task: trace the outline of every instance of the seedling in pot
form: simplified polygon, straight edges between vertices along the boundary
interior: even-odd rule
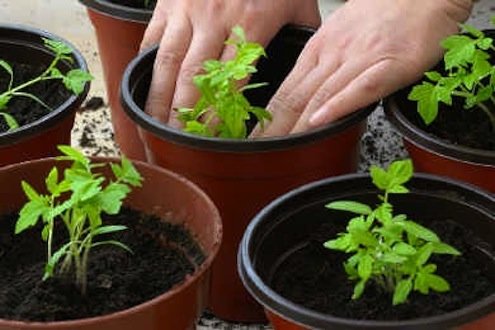
[[[67,275],[74,269],[75,281],[82,294],[86,293],[88,258],[92,248],[103,245],[113,245],[131,252],[127,246],[117,240],[97,240],[103,235],[125,230],[126,226],[116,225],[104,225],[102,221],[102,214],[117,214],[120,210],[123,200],[133,188],[141,185],[142,178],[130,161],[123,156],[120,164],[113,163],[109,164],[116,180],[108,181],[100,174],[94,173],[93,169],[105,166],[105,164],[94,164],[79,151],[69,146],[58,146],[63,155],[56,158],[61,161],[71,161],[72,165],[64,171],[63,177],[59,179],[59,172],[56,167],[52,168],[45,180],[48,194],[39,194],[28,182],[22,181],[22,187],[29,201],[20,210],[14,233],[18,234],[42,221],[43,225],[41,236],[47,245],[47,261],[45,266],[43,279],[45,280],[57,274]],[[64,226],[67,231],[68,239],[57,251],[52,252],[56,223]]]
[[[55,80],[61,80],[66,88],[74,94],[78,95],[83,92],[85,84],[93,78],[87,71],[79,69],[72,69],[65,74],[60,71],[57,67],[60,61],[72,61],[71,55],[73,51],[70,47],[63,42],[44,38],[44,46],[54,54],[54,58],[47,68],[39,76],[13,87],[14,73],[12,66],[4,60],[0,59],[0,68],[7,72],[9,76],[9,82],[6,90],[0,93],[0,114],[6,122],[10,130],[18,128],[19,125],[13,116],[8,113],[8,105],[11,100],[16,97],[26,97],[31,99],[51,111],[52,109],[35,95],[24,91],[29,87],[42,81]]]
[[[464,98],[464,109],[477,108],[485,113],[490,121],[495,134],[495,66],[490,63],[495,53],[495,46],[492,38],[487,37],[483,32],[469,25],[462,25],[465,33],[461,35],[453,35],[443,40],[441,44],[446,51],[443,59],[445,75],[435,71],[425,72],[426,80],[414,87],[408,96],[409,100],[417,101],[417,110],[425,123],[429,125],[436,119],[440,102],[452,106],[453,97]],[[495,16],[491,23],[495,25]]]
[[[225,45],[233,45],[236,50],[236,56],[231,60],[223,62],[216,60],[206,60],[203,65],[205,73],[194,76],[194,83],[202,94],[194,108],[178,108],[179,118],[184,125],[184,131],[202,136],[241,139],[246,138],[247,130],[245,122],[249,119],[251,114],[255,116],[262,126],[266,120],[272,119],[270,113],[264,108],[252,106],[243,94],[245,90],[263,87],[266,83],[249,84],[239,88],[241,81],[246,79],[252,74],[256,72],[256,68],[253,64],[262,56],[266,56],[264,49],[261,45],[246,41],[245,33],[241,27],[237,26],[232,30],[237,39],[228,39]]]
[[[365,288],[370,280],[383,289],[391,293],[393,305],[405,303],[411,291],[417,291],[423,294],[428,294],[430,290],[441,292],[450,291],[450,286],[447,281],[436,273],[437,266],[428,259],[434,254],[447,254],[456,256],[461,254],[458,250],[440,240],[436,233],[410,219],[405,214],[394,214],[393,206],[388,199],[391,194],[404,194],[409,192],[404,185],[413,176],[413,166],[410,160],[393,162],[387,170],[372,165],[370,172],[372,181],[384,194],[378,196],[382,203],[375,208],[359,202],[343,200],[329,203],[326,207],[330,209],[347,211],[357,215],[349,221],[346,232],[340,233],[337,238],[325,242],[324,246],[329,249],[342,251],[352,254],[344,264],[344,268],[350,280],[357,282],[351,299],[358,299],[363,295]]]

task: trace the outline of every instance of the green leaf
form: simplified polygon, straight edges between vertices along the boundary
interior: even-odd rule
[[[49,192],[54,195],[58,195],[59,194],[58,177],[58,169],[55,167],[53,167],[45,180],[46,185]]]
[[[351,212],[356,214],[365,215],[371,214],[372,210],[368,205],[361,203],[352,201],[348,201],[342,200],[343,201],[338,201],[332,202],[326,205],[325,207],[331,209]]]
[[[15,234],[18,234],[31,227],[36,225],[38,221],[42,216],[47,209],[47,205],[43,201],[39,199],[34,199],[25,204],[22,208],[19,213],[19,217],[16,223]]]
[[[405,230],[407,232],[414,236],[422,239],[428,242],[439,242],[440,240],[438,236],[432,231],[425,227],[412,221],[406,221],[401,224]]]
[[[373,266],[374,259],[366,253],[364,256],[360,258],[358,266],[358,274],[360,278],[364,280],[368,280],[372,274]]]
[[[122,225],[109,225],[105,226],[102,226],[96,229],[91,232],[93,236],[102,235],[122,231],[127,229],[127,227]]]
[[[412,246],[406,243],[402,242],[399,242],[393,246],[393,251],[398,254],[401,255],[407,256],[416,254],[417,250]]]
[[[416,264],[417,266],[421,266],[425,264],[428,260],[433,252],[433,246],[431,243],[427,243],[419,249],[416,258]]]
[[[123,184],[115,183],[111,183],[103,190],[101,192],[98,197],[100,201],[101,209],[108,214],[118,214],[120,210],[123,200],[127,195],[130,191],[130,189],[127,185]]]
[[[54,40],[46,38],[42,38],[44,42],[45,47],[48,49],[52,51],[57,55],[69,55],[73,53],[73,49],[68,45],[62,41]]]
[[[483,38],[484,36],[484,34],[478,29],[473,26],[466,24],[461,24],[461,27],[467,32],[473,36],[477,38]]]
[[[75,244],[75,242],[69,242],[65,244],[61,247],[61,248],[57,250],[47,262],[45,265],[43,280],[47,280],[48,278],[52,277],[56,266],[60,259],[68,253],[68,249],[69,249],[71,245]]]
[[[106,240],[108,241],[103,241],[97,242],[92,244],[92,247],[95,247],[105,245],[113,245],[119,247],[124,250],[125,250],[130,253],[133,254],[133,252],[131,248],[130,248],[126,245],[120,242],[113,240]]]
[[[16,129],[20,126],[19,125],[13,116],[9,114],[4,112],[0,112],[0,114],[5,120],[7,124],[8,125],[10,130]]]
[[[404,303],[409,295],[413,287],[411,279],[404,279],[400,281],[399,281],[394,291],[393,300],[393,306],[398,305]]]
[[[84,165],[84,167],[88,167],[89,165],[89,160],[85,157],[83,153],[78,150],[77,149],[67,145],[59,145],[57,148],[66,156],[60,156],[56,158],[59,160],[70,160],[80,164]]]
[[[473,59],[476,49],[476,40],[474,40],[470,37],[465,35],[453,35],[448,37],[441,42],[442,47],[448,51],[444,54],[445,70],[449,70],[455,67],[461,67],[467,64],[472,63]]]
[[[450,286],[448,282],[442,277],[434,274],[424,274],[423,276],[428,287],[438,292],[446,292],[450,290]]]
[[[351,237],[348,235],[343,235],[335,239],[326,241],[323,246],[328,249],[338,250],[342,250],[343,251],[347,250],[351,243]]]
[[[362,295],[364,291],[366,283],[366,280],[361,280],[355,285],[352,297],[353,300],[359,299]]]
[[[7,107],[7,105],[12,97],[13,96],[11,96],[7,94],[1,94],[0,97],[0,110],[8,108]],[[4,113],[2,112],[0,112],[0,113]]]
[[[9,83],[7,88],[7,92],[8,91],[12,89],[13,77],[14,74],[11,65],[7,62],[1,59],[0,60],[0,68],[3,68],[9,75]],[[2,108],[0,105],[0,109]]]
[[[407,98],[412,101],[417,101],[417,110],[423,120],[425,124],[429,125],[434,121],[438,114],[438,103],[439,101],[436,92],[435,85],[428,82],[423,82],[419,85],[414,86]]]
[[[382,190],[386,190],[389,184],[389,177],[384,169],[374,165],[373,164],[370,168],[370,174],[372,178],[373,184],[377,187]]]
[[[456,249],[453,247],[445,243],[439,242],[433,242],[433,253],[441,254],[445,254],[456,255],[456,256],[461,255],[461,252]]]
[[[67,75],[63,77],[63,82],[67,89],[71,91],[76,95],[82,94],[87,83],[93,79],[93,76],[87,72],[80,69],[73,69],[67,73]]]
[[[430,80],[434,82],[435,82],[439,81],[442,77],[442,75],[436,71],[428,71],[430,72],[425,72],[425,76]]]

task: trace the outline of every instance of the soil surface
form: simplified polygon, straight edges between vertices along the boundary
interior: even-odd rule
[[[146,6],[145,4],[145,0],[108,0],[109,2],[121,5],[135,8],[146,9],[150,9],[150,10],[154,9],[154,8],[156,4],[156,0],[151,0]]]
[[[41,281],[46,257],[46,246],[41,240],[39,228],[27,231],[16,236],[13,235],[17,215],[13,214],[0,219],[0,318],[36,321],[70,320],[106,314],[129,308],[158,296],[184,280],[187,275],[192,273],[205,259],[203,252],[183,227],[166,223],[129,209],[123,209],[119,216],[107,216],[104,220],[106,224],[120,224],[128,226],[127,230],[107,236],[105,239],[116,239],[130,247],[134,254],[113,246],[100,246],[91,250],[88,274],[88,291],[86,296],[82,296],[69,277],[58,276],[45,281]],[[60,238],[65,239],[65,229],[60,226],[55,236],[59,241],[56,245],[61,246]]]
[[[495,131],[492,127],[486,114],[480,109],[475,107],[471,109],[464,109],[461,104],[462,100],[458,100],[458,102],[454,102],[454,107],[440,106],[438,116],[432,124],[426,126],[416,110],[416,105],[412,103],[407,103],[410,105],[402,107],[407,111],[403,111],[404,115],[419,128],[424,131],[434,135],[439,138],[453,144],[478,149],[495,151]],[[495,113],[494,105],[491,110]]]
[[[7,107],[4,111],[14,116],[19,125],[22,126],[33,122],[46,115],[51,111],[37,102],[27,97],[18,96],[11,99]],[[36,96],[52,109],[55,109],[70,97],[70,93],[59,80],[50,80],[37,83],[22,91]],[[40,75],[46,68],[45,66],[36,66],[27,64],[13,63],[9,63],[13,66],[14,76],[13,87],[17,86],[34,78]],[[8,88],[9,76],[5,71],[0,69],[0,91],[4,91]],[[0,118],[0,133],[9,130],[9,127],[1,115]]]
[[[391,305],[392,296],[369,281],[362,297],[358,300],[351,299],[355,283],[348,280],[342,264],[350,255],[337,251],[332,251],[323,247],[323,243],[345,228],[336,229],[334,225],[322,227],[307,245],[298,250],[285,260],[275,272],[271,285],[273,289],[290,300],[314,310],[342,318],[374,320],[404,320],[441,314],[461,308],[495,292],[495,279],[491,276],[495,275],[486,268],[487,261],[481,258],[478,249],[474,248],[475,240],[469,229],[460,226],[449,220],[432,224],[430,228],[437,232],[442,240],[458,248],[463,254],[459,257],[443,255],[435,255],[429,260],[438,266],[437,274],[445,278],[451,285],[451,291],[446,293],[431,292],[427,296],[413,291],[406,303],[395,307]]]

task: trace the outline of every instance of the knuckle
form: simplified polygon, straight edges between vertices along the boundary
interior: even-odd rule
[[[176,51],[168,50],[159,50],[155,60],[155,69],[159,70],[173,68],[173,67],[177,67],[181,64],[182,60],[182,54]]]
[[[296,93],[283,90],[280,90],[272,99],[270,102],[270,108],[275,109],[281,109],[284,113],[288,113],[293,115],[298,116],[302,113],[303,109],[301,105],[301,101],[302,97],[301,97]]]

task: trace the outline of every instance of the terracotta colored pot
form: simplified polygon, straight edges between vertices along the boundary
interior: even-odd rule
[[[481,150],[468,147],[452,143],[428,133],[410,121],[404,114],[407,112],[416,112],[416,103],[407,100],[407,96],[411,87],[408,87],[390,96],[384,100],[385,111],[388,118],[403,137],[406,148],[414,162],[415,167],[418,171],[447,176],[478,185],[479,186],[492,192],[495,192],[495,151]],[[485,33],[495,38],[495,30],[489,30]],[[446,110],[448,111],[447,106],[441,106]]]
[[[65,102],[45,116],[29,124],[12,131],[0,133],[0,166],[27,160],[51,156],[58,154],[57,145],[62,144],[70,144],[71,132],[73,125],[76,111],[87,95],[89,88],[89,82],[80,96],[71,95]],[[87,70],[87,65],[81,53],[65,40],[50,33],[33,28],[17,25],[9,25],[1,24],[0,29],[0,58],[7,61],[12,61],[38,65],[43,64],[49,65],[53,58],[53,54],[45,48],[42,38],[46,38],[63,41],[73,49],[73,63],[62,61],[59,67],[63,70],[68,70],[76,68]]]
[[[103,70],[108,100],[110,108],[115,139],[121,150],[127,157],[138,160],[145,160],[144,149],[135,124],[127,116],[119,103],[119,89],[123,73],[127,65],[138,53],[141,41],[148,22],[152,15],[151,11],[128,7],[111,3],[105,0],[78,0],[87,7],[87,12],[96,33],[99,54]]]
[[[200,245],[207,256],[204,262],[183,282],[156,298],[134,307],[107,315],[78,320],[41,323],[0,320],[0,330],[40,329],[79,330],[136,330],[193,329],[206,303],[209,284],[209,270],[219,248],[222,234],[220,217],[213,203],[198,187],[182,177],[169,171],[136,161],[135,166],[144,178],[143,186],[134,190],[125,201],[125,205],[145,213],[150,213],[184,225],[189,229]],[[26,200],[20,184],[22,179],[34,184],[35,188],[44,191],[44,177],[54,165],[60,166],[60,162],[50,158],[8,166],[0,169],[0,212],[4,213],[14,211]],[[115,161],[110,158],[93,158],[99,162]],[[107,167],[103,170],[110,173]]]
[[[148,90],[153,61],[156,53],[156,48],[142,54],[130,64],[124,76],[122,88],[122,98],[124,107],[132,118],[143,128],[144,136],[152,162],[182,174],[203,188],[219,208],[224,224],[224,241],[217,260],[213,267],[211,299],[209,305],[214,314],[224,319],[239,321],[259,321],[265,319],[262,310],[246,292],[236,272],[236,251],[244,230],[252,216],[272,199],[298,185],[317,179],[354,171],[357,167],[359,139],[365,128],[365,119],[374,107],[361,110],[344,119],[326,127],[306,133],[276,138],[249,140],[235,140],[198,137],[167,126],[153,119],[142,110]],[[248,96],[253,104],[265,105],[292,67],[305,43],[314,31],[303,28],[289,27],[282,30],[267,49],[268,60],[259,62],[257,75],[252,80],[269,82],[269,88],[257,90]]]
[[[240,275],[247,289],[266,309],[268,317],[276,330],[335,329],[401,329],[412,330],[447,329],[451,328],[484,330],[495,329],[495,294],[457,310],[442,315],[399,321],[381,321],[348,319],[334,316],[315,311],[291,301],[274,291],[271,287],[276,267],[300,249],[312,234],[323,224],[327,224],[333,219],[328,217],[331,211],[324,207],[328,202],[336,200],[356,200],[372,203],[376,202],[377,191],[368,176],[363,174],[354,174],[319,181],[306,185],[278,198],[258,213],[246,230],[239,249],[238,261]],[[460,182],[427,174],[417,174],[406,186],[411,190],[409,194],[392,196],[392,202],[397,212],[406,214],[413,219],[449,219],[469,228],[477,236],[487,243],[495,247],[495,195],[480,190]],[[492,256],[485,255],[482,262],[492,262],[491,266],[485,267],[490,271],[494,272],[495,262]],[[487,275],[494,279],[495,273]]]

